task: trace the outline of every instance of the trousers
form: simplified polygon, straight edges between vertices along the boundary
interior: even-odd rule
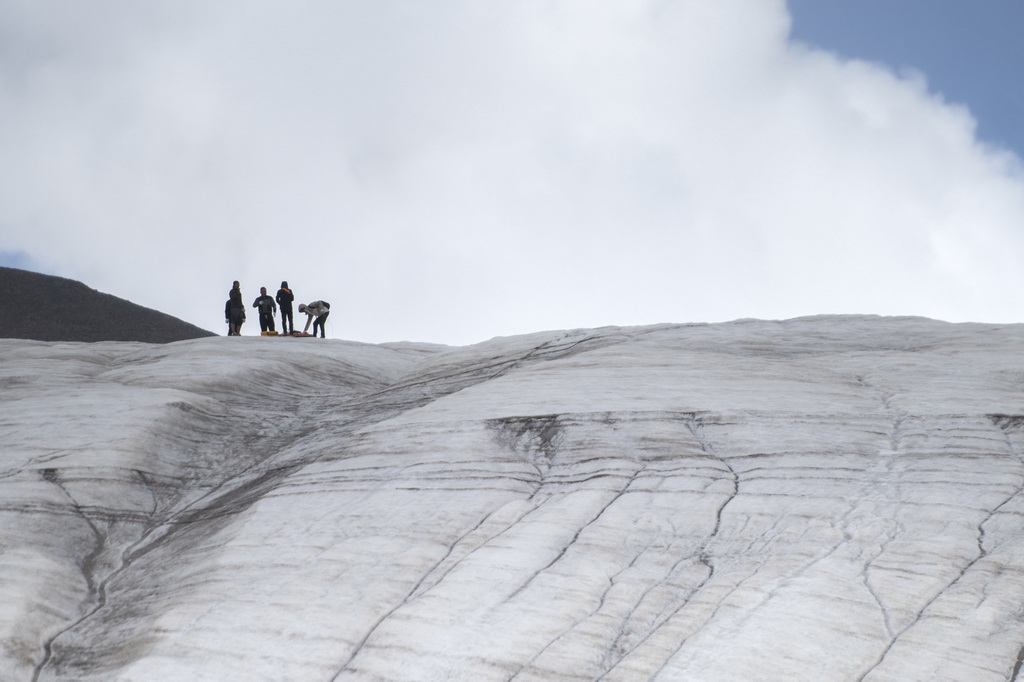
[[[325,339],[324,323],[331,312],[327,312],[322,315],[316,317],[313,323],[312,335],[315,336],[317,335],[317,328],[319,325],[320,331],[320,337]]]

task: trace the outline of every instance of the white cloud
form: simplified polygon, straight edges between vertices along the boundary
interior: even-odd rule
[[[0,23],[18,43],[0,54],[0,113],[0,183],[14,190],[0,206],[0,251],[23,251],[58,273],[221,332],[222,301],[233,278],[252,295],[287,278],[302,301],[325,297],[335,306],[333,335],[375,341],[403,338],[457,343],[546,328],[857,312],[1003,321],[1017,317],[1010,292],[1021,290],[1024,183],[1017,158],[976,143],[970,113],[929,93],[923,78],[789,44],[785,4],[766,0],[474,3],[445,0],[432,3],[192,3],[161,6],[98,2],[70,17],[26,2],[0,7]]]

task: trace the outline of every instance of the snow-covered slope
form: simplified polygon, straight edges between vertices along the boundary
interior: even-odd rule
[[[0,680],[518,680],[736,680],[1005,681],[1017,677],[1024,635],[1024,330],[1022,326],[954,325],[927,320],[841,317],[544,333],[455,348],[410,344],[379,346],[307,339],[212,338],[165,345],[0,342]]]

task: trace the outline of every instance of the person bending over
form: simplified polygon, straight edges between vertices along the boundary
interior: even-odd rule
[[[307,321],[304,329],[304,333],[308,332],[311,322],[313,325],[312,335],[316,337],[318,326],[320,331],[320,337],[325,338],[324,324],[330,312],[330,304],[323,301],[315,301],[309,304],[299,304],[299,312],[308,314]]]

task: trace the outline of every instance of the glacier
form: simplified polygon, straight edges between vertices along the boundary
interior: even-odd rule
[[[0,680],[195,680],[738,681],[1015,681],[1024,653],[1024,325],[953,324],[916,317],[822,316],[799,319],[558,331],[495,339],[467,347],[254,337],[197,339],[162,345],[123,342],[73,343],[0,339]]]

